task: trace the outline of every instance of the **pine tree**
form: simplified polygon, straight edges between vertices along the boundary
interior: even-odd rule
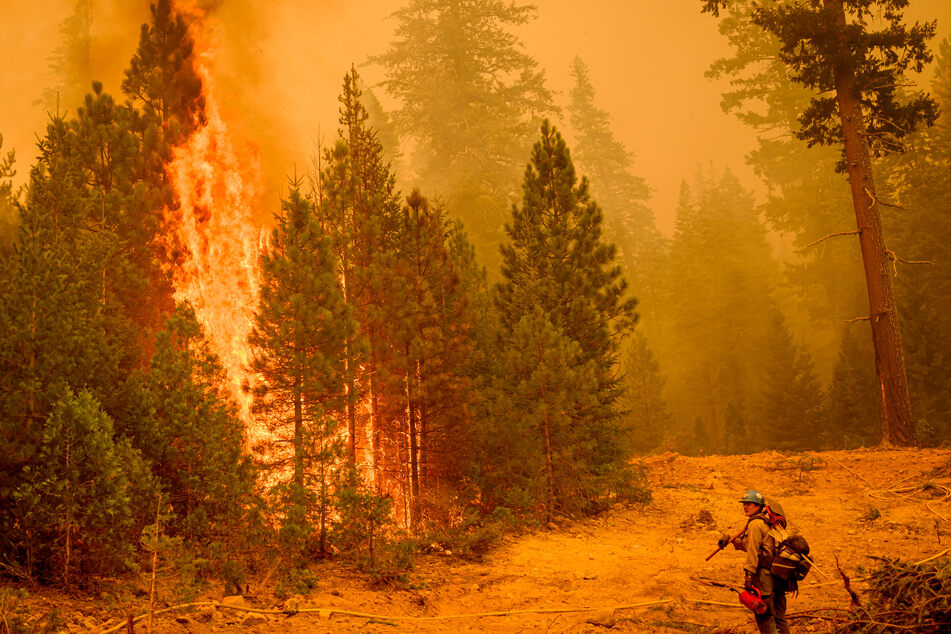
[[[176,311],[156,338],[155,351],[143,380],[148,395],[147,408],[151,425],[148,435],[140,427],[138,440],[143,454],[149,459],[174,515],[168,526],[169,533],[183,535],[196,545],[217,542],[226,546],[217,556],[235,560],[239,542],[251,529],[249,518],[256,473],[245,447],[244,425],[238,414],[237,406],[227,389],[227,378],[219,360],[211,351],[192,307],[184,303]]]
[[[358,74],[353,68],[344,78],[341,96],[339,141],[323,155],[319,176],[317,214],[339,260],[344,281],[344,299],[360,327],[346,343],[345,364],[350,377],[347,389],[348,462],[350,471],[355,478],[358,471],[358,444],[367,424],[370,428],[373,461],[372,471],[379,488],[382,484],[381,461],[382,426],[381,392],[390,378],[386,371],[388,319],[396,307],[391,300],[395,285],[393,281],[395,242],[398,226],[399,206],[394,177],[385,161],[385,151],[368,123],[369,116],[362,102]],[[357,420],[357,405],[366,392],[370,400],[369,421]]]
[[[528,22],[534,16],[533,6],[498,0],[414,0],[393,14],[397,20],[396,39],[387,52],[372,59],[383,67],[387,75],[382,85],[401,107],[393,114],[400,130],[417,141],[413,162],[426,189],[436,192],[464,223],[472,236],[481,260],[494,266],[508,199],[516,194],[512,190],[538,118],[554,112],[553,101],[537,62],[525,53],[513,29]]]
[[[665,380],[660,370],[660,366],[643,335],[636,331],[627,344],[624,367],[626,390],[623,399],[625,414],[632,436],[632,448],[639,452],[647,452],[657,447],[672,425],[672,418],[663,395]]]
[[[67,388],[53,405],[44,423],[37,460],[27,468],[26,478],[12,495],[17,504],[13,533],[7,533],[8,538],[20,538],[25,549],[27,568],[35,568],[41,579],[60,581],[67,586],[91,575],[120,573],[129,566],[132,544],[133,522],[130,480],[141,476],[145,468],[140,456],[124,441],[114,437],[111,418],[102,411],[93,395],[87,391],[75,394]]]
[[[834,170],[840,151],[829,146],[809,145],[794,134],[799,128],[798,116],[808,107],[812,92],[791,79],[780,54],[780,40],[750,22],[753,6],[747,2],[730,3],[730,13],[720,21],[719,29],[734,49],[734,56],[716,60],[707,72],[708,78],[730,77],[731,89],[723,94],[722,107],[758,132],[757,147],[746,158],[769,193],[760,208],[769,228],[784,238],[777,254],[783,265],[785,279],[795,293],[801,316],[798,320],[790,313],[791,324],[805,323],[809,328],[801,328],[820,367],[831,367],[834,363],[841,322],[860,315],[866,302],[859,244],[822,241],[822,237],[847,231],[854,215],[847,182]]]
[[[625,274],[642,293],[656,284],[663,244],[663,239],[656,226],[653,214],[647,205],[650,191],[645,181],[634,174],[634,157],[615,136],[611,128],[611,116],[595,104],[596,95],[587,67],[580,57],[575,57],[571,65],[570,74],[574,82],[570,95],[571,100],[568,109],[572,131],[575,138],[573,155],[579,167],[591,181],[592,193],[604,210],[606,239],[617,245]]]
[[[880,416],[880,388],[876,382],[870,347],[867,341],[863,341],[852,328],[846,328],[843,333],[836,363],[828,390],[828,427],[821,435],[823,440],[834,447],[844,447],[869,446],[880,441],[880,425],[876,424]]]
[[[489,503],[524,512],[536,512],[544,521],[551,521],[556,512],[573,513],[586,510],[599,495],[598,468],[604,465],[597,455],[599,440],[585,414],[598,406],[597,381],[594,363],[582,363],[580,346],[561,333],[539,307],[515,323],[502,352],[502,371],[495,381],[490,397],[490,416],[481,429],[478,446],[483,455],[478,478]]]
[[[249,340],[253,352],[249,368],[260,377],[251,388],[254,399],[252,411],[266,426],[270,434],[268,455],[271,468],[289,469],[291,476],[288,489],[288,530],[299,537],[306,533],[308,485],[316,476],[326,478],[328,456],[322,450],[337,432],[334,423],[346,408],[346,386],[350,380],[344,363],[346,342],[354,337],[356,326],[345,300],[339,277],[340,265],[315,216],[313,204],[301,195],[298,184],[293,183],[260,261],[262,276],[259,305]],[[326,508],[319,508],[320,518],[326,519]],[[325,538],[326,526],[320,525],[321,538]],[[316,484],[324,488],[325,480]]]
[[[152,23],[142,25],[138,47],[122,82],[122,91],[132,98],[134,104],[141,107],[146,119],[155,121],[162,129],[167,152],[205,122],[201,80],[193,66],[194,45],[185,20],[175,12],[171,0],[158,0],[150,6]]]
[[[799,136],[813,144],[844,144],[844,160],[839,166],[848,173],[865,271],[877,372],[882,385],[882,411],[883,441],[904,446],[914,442],[914,421],[911,413],[897,311],[892,281],[888,273],[888,253],[883,238],[879,205],[869,156],[886,154],[902,147],[902,138],[915,130],[919,123],[932,124],[937,116],[936,102],[929,96],[919,94],[901,104],[899,96],[900,77],[910,68],[918,72],[932,59],[925,43],[934,36],[935,23],[908,27],[902,21],[902,12],[909,0],[823,0],[822,5],[782,4],[755,7],[751,20],[763,29],[776,35],[781,41],[780,59],[788,66],[794,80],[820,92],[801,114]],[[725,0],[703,0],[704,10],[717,15]],[[881,8],[885,24],[878,30],[871,18]]]
[[[813,366],[811,357],[805,347],[795,341],[782,315],[776,312],[771,319],[767,340],[771,352],[763,368],[763,404],[761,428],[752,430],[754,434],[762,434],[770,448],[787,451],[794,450],[818,449],[818,432],[822,426],[824,410],[824,393]]]
[[[576,413],[578,425],[585,429],[590,448],[588,474],[608,472],[625,461],[627,444],[619,439],[621,430],[619,401],[623,388],[618,369],[620,338],[631,329],[636,319],[634,298],[625,298],[626,282],[614,261],[616,249],[601,241],[602,212],[590,197],[587,179],[578,180],[567,148],[560,134],[545,121],[525,173],[523,206],[513,208],[512,222],[505,228],[512,242],[503,246],[502,283],[497,286],[496,304],[500,313],[503,336],[509,340],[520,320],[540,310],[560,333],[580,349],[571,369],[592,368],[598,385],[588,411]]]
[[[42,101],[47,111],[57,113],[79,104],[93,78],[91,48],[92,42],[91,29],[93,22],[93,11],[92,0],[77,0],[71,15],[61,22],[59,30],[62,41],[49,59],[49,69],[55,84],[43,91]]]
[[[126,365],[133,358],[102,299],[103,262],[108,262],[116,249],[116,236],[108,231],[91,231],[87,223],[90,209],[83,182],[83,168],[75,153],[68,152],[69,128],[63,119],[53,119],[40,145],[41,156],[33,169],[24,203],[13,256],[4,263],[0,327],[0,411],[4,424],[0,498],[9,494],[24,468],[35,461],[45,420],[53,403],[69,385],[86,386],[108,410],[121,391],[120,386],[128,371]]]
[[[699,417],[705,429],[704,436],[711,444],[702,447],[705,452],[718,451],[724,435],[726,409],[731,403],[745,421],[759,420],[757,409],[761,372],[756,360],[773,357],[766,337],[770,315],[777,309],[774,297],[780,275],[750,193],[742,188],[733,174],[726,170],[722,175],[699,177],[694,190],[684,184],[680,197],[665,282],[667,294],[658,310],[663,317],[656,327],[656,349],[661,359],[690,359],[689,363],[670,362],[668,373],[668,394],[675,419],[683,432]]]
[[[447,241],[450,229],[441,209],[432,205],[415,189],[407,198],[401,226],[398,265],[403,292],[398,327],[394,333],[400,354],[398,367],[404,385],[406,421],[404,432],[409,444],[404,447],[407,457],[406,471],[409,477],[411,527],[417,528],[423,516],[423,497],[435,498],[437,492],[451,492],[461,473],[460,454],[466,451],[465,439],[469,421],[470,380],[466,373],[466,360],[471,352],[469,299],[461,286],[462,280],[450,253]]]
[[[93,83],[93,92],[87,95],[69,127],[69,152],[75,152],[85,186],[85,196],[89,199],[86,227],[92,230],[114,234],[117,240],[116,251],[102,262],[102,300],[130,324],[129,328],[141,335],[140,348],[145,351],[151,344],[151,338],[161,327],[167,314],[173,309],[171,282],[160,257],[161,210],[155,208],[155,184],[150,180],[141,139],[135,131],[142,126],[138,113],[126,106],[117,104],[112,96],[103,92],[101,84]]]

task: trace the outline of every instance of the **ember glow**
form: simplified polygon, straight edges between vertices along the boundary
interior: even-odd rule
[[[260,207],[264,181],[257,149],[232,135],[216,101],[214,81],[209,70],[214,52],[213,36],[200,8],[183,8],[179,2],[178,11],[191,17],[190,30],[195,43],[196,69],[203,82],[206,124],[195,131],[184,144],[177,147],[167,171],[179,196],[180,208],[167,214],[170,226],[174,226],[180,243],[185,249],[184,261],[174,273],[175,300],[188,300],[194,306],[211,345],[231,378],[243,419],[249,423],[250,397],[240,389],[248,374],[249,348],[247,342],[257,301],[258,277],[257,262],[262,230],[253,219],[253,210]]]

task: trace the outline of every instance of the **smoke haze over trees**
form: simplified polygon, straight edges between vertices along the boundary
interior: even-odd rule
[[[598,512],[614,504],[651,498],[636,456],[652,452],[712,453],[789,452],[874,445],[884,440],[930,445],[951,442],[951,380],[947,375],[951,305],[951,122],[915,88],[862,104],[880,141],[896,99],[917,104],[886,141],[904,143],[904,152],[873,151],[877,203],[890,259],[882,270],[894,287],[911,407],[903,425],[882,425],[882,347],[874,348],[853,206],[839,150],[806,141],[839,139],[832,115],[792,76],[779,38],[791,18],[779,12],[759,19],[746,2],[729,2],[718,24],[729,49],[697,57],[723,90],[722,108],[751,134],[745,164],[697,146],[676,178],[680,188],[659,198],[642,139],[630,134],[632,114],[609,106],[620,85],[664,60],[636,59],[620,70],[581,50],[556,69],[544,65],[532,30],[550,8],[488,0],[411,0],[393,6],[391,35],[355,60],[333,59],[334,86],[300,85],[314,113],[282,112],[281,91],[252,98],[234,77],[236,50],[288,17],[279,8],[265,19],[250,1],[215,3],[158,0],[133,24],[125,71],[110,84],[100,82],[102,40],[133,20],[92,0],[65,5],[50,51],[48,84],[33,93],[49,114],[35,145],[12,152],[5,128],[0,162],[0,573],[22,580],[70,586],[141,566],[143,530],[160,532],[193,556],[209,563],[196,577],[223,579],[234,588],[266,564],[266,547],[292,563],[339,556],[385,579],[406,568],[417,545],[489,542],[503,530]],[[935,57],[929,90],[939,108],[951,101],[951,40],[932,40],[916,30]],[[288,77],[273,49],[249,61],[249,84],[267,87]],[[225,206],[240,207],[249,245],[215,234]],[[214,283],[254,299],[251,306],[218,305],[209,286]],[[223,341],[214,336],[222,322],[248,314],[245,334]],[[669,131],[672,147],[685,122],[674,114],[637,125]],[[192,294],[180,283],[188,262],[205,275]],[[645,88],[637,98],[652,102],[676,99]],[[235,146],[245,162],[217,160]],[[237,277],[235,253],[254,274]],[[311,144],[298,164],[300,138]]]

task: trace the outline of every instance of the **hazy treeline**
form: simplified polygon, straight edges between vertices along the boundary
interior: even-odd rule
[[[237,590],[248,571],[276,552],[297,564],[333,554],[384,572],[409,565],[414,545],[440,543],[453,550],[480,547],[506,524],[598,512],[616,500],[648,500],[643,473],[630,463],[634,455],[657,450],[739,452],[856,446],[878,442],[880,397],[868,328],[861,262],[852,236],[821,238],[855,229],[837,149],[810,148],[792,136],[807,95],[789,81],[781,64],[747,64],[775,58],[776,45],[740,18],[723,20],[723,30],[741,46],[735,59],[712,61],[711,73],[749,73],[724,103],[765,133],[750,159],[770,194],[760,203],[727,171],[714,166],[684,178],[673,237],[659,233],[631,152],[616,140],[582,59],[572,63],[573,88],[562,105],[545,85],[545,75],[520,48],[515,29],[533,17],[531,7],[486,0],[413,0],[395,14],[399,24],[392,47],[376,58],[396,107],[388,112],[352,68],[342,80],[337,138],[316,153],[311,174],[290,180],[259,261],[262,286],[249,344],[253,425],[267,431],[254,447],[192,306],[175,304],[170,276],[185,247],[173,240],[177,196],[164,173],[173,153],[204,121],[205,105],[187,25],[167,0],[158,1],[121,85],[121,103],[96,83],[73,114],[52,115],[24,191],[12,191],[13,155],[0,160],[2,263],[0,278],[0,569],[10,577],[68,584],[139,567],[159,521],[162,558],[173,564],[191,560],[194,578],[223,578]],[[944,326],[949,298],[948,125],[944,119],[912,138],[907,151],[877,162],[889,247],[894,253],[909,380],[921,443],[943,443],[951,434],[951,386],[943,370],[950,352]],[[89,36],[88,3],[78,2],[55,60],[67,90]],[[939,49],[934,93],[943,104],[949,98],[951,45]]]

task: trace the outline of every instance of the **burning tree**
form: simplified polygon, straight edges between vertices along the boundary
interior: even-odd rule
[[[458,475],[458,441],[468,419],[465,409],[469,387],[463,369],[470,346],[468,327],[468,300],[452,257],[452,240],[460,238],[444,211],[414,191],[401,212],[394,178],[374,129],[369,127],[355,70],[345,76],[341,98],[339,140],[320,157],[317,216],[330,237],[341,266],[345,300],[360,328],[345,344],[345,365],[350,371],[347,389],[348,464],[353,477],[351,485],[357,487],[361,464],[367,464],[376,495],[398,492],[408,524],[418,528],[423,514],[422,502],[427,486],[432,492]]]
[[[346,406],[346,388],[349,378],[344,362],[347,342],[354,338],[356,326],[339,280],[340,266],[317,220],[312,203],[305,198],[295,184],[282,207],[268,245],[261,257],[262,284],[260,290],[260,301],[249,342],[252,347],[251,369],[259,378],[251,388],[254,399],[252,410],[264,423],[272,438],[267,441],[266,459],[275,467],[291,471],[291,481],[287,491],[286,529],[294,535],[306,534],[309,491],[316,488],[320,493],[317,503],[322,552],[325,546],[329,478],[337,454],[332,450],[338,434],[337,423]]]

